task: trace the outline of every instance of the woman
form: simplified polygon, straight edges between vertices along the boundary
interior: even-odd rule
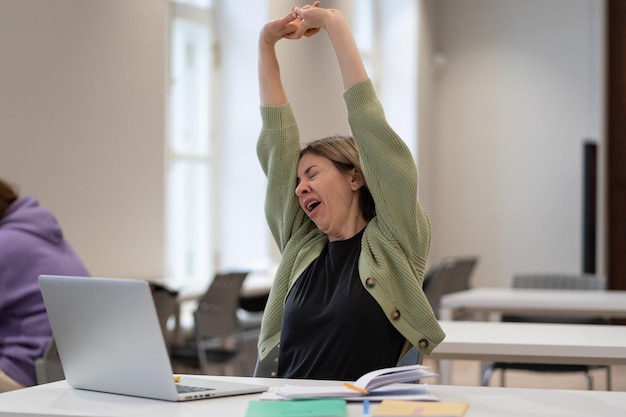
[[[345,18],[339,10],[322,8],[316,3],[301,8],[295,7],[283,18],[268,22],[261,31],[259,43],[259,85],[263,125],[257,147],[258,156],[268,180],[266,200],[266,218],[282,256],[264,314],[258,354],[262,360],[279,345],[278,375],[282,377],[352,380],[373,369],[392,366],[414,345],[427,355],[445,337],[421,288],[430,242],[430,225],[427,215],[417,201],[417,171],[409,150],[387,123]],[[327,31],[341,70],[349,122],[354,139],[340,136],[319,140],[300,150],[298,129],[281,81],[275,45],[281,38],[296,39],[317,34],[322,30]]]
[[[52,333],[38,283],[38,276],[42,274],[77,275],[84,276],[88,275],[88,271],[65,239],[57,221],[52,213],[38,204],[37,200],[31,197],[19,197],[16,189],[0,178],[0,393],[36,384],[35,360],[41,357]]]

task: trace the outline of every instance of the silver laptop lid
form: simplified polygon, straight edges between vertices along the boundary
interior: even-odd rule
[[[178,397],[173,379],[171,366],[148,283],[142,280],[54,276],[40,276],[39,281],[68,384],[76,388],[154,398],[174,400]]]

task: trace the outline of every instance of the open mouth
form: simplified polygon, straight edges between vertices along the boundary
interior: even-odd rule
[[[309,213],[313,211],[321,202],[317,200],[309,202],[306,206],[306,208]]]

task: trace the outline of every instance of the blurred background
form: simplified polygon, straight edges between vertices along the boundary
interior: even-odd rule
[[[256,70],[258,33],[265,21],[285,15],[293,2],[261,0],[132,0],[0,0],[0,177],[19,185],[22,193],[33,195],[56,214],[67,236],[94,276],[160,279],[183,292],[204,290],[218,270],[271,271],[279,258],[267,228],[263,212],[265,181],[256,158],[255,145],[260,126]],[[473,286],[508,286],[512,273],[528,271],[580,272],[583,264],[584,152],[586,142],[598,148],[597,206],[597,246],[593,248],[595,273],[605,273],[605,68],[605,1],[591,0],[354,0],[321,2],[323,6],[341,8],[351,20],[362,53],[390,121],[413,151],[420,174],[419,198],[432,218],[431,265],[448,256],[476,255],[480,260],[473,274]],[[305,142],[325,135],[348,132],[339,73],[326,35],[279,45],[284,81]]]

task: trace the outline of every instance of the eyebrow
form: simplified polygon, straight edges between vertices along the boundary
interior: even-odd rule
[[[305,177],[306,176],[307,176],[313,168],[314,168],[318,166],[314,164],[306,168],[303,173]],[[296,177],[296,183],[299,184],[300,180],[301,177],[298,174]]]
[[[317,167],[317,166],[318,165],[315,164],[311,165],[306,168],[305,169],[303,173],[304,176],[308,175],[311,171],[313,169]],[[298,174],[297,177],[299,178]]]

